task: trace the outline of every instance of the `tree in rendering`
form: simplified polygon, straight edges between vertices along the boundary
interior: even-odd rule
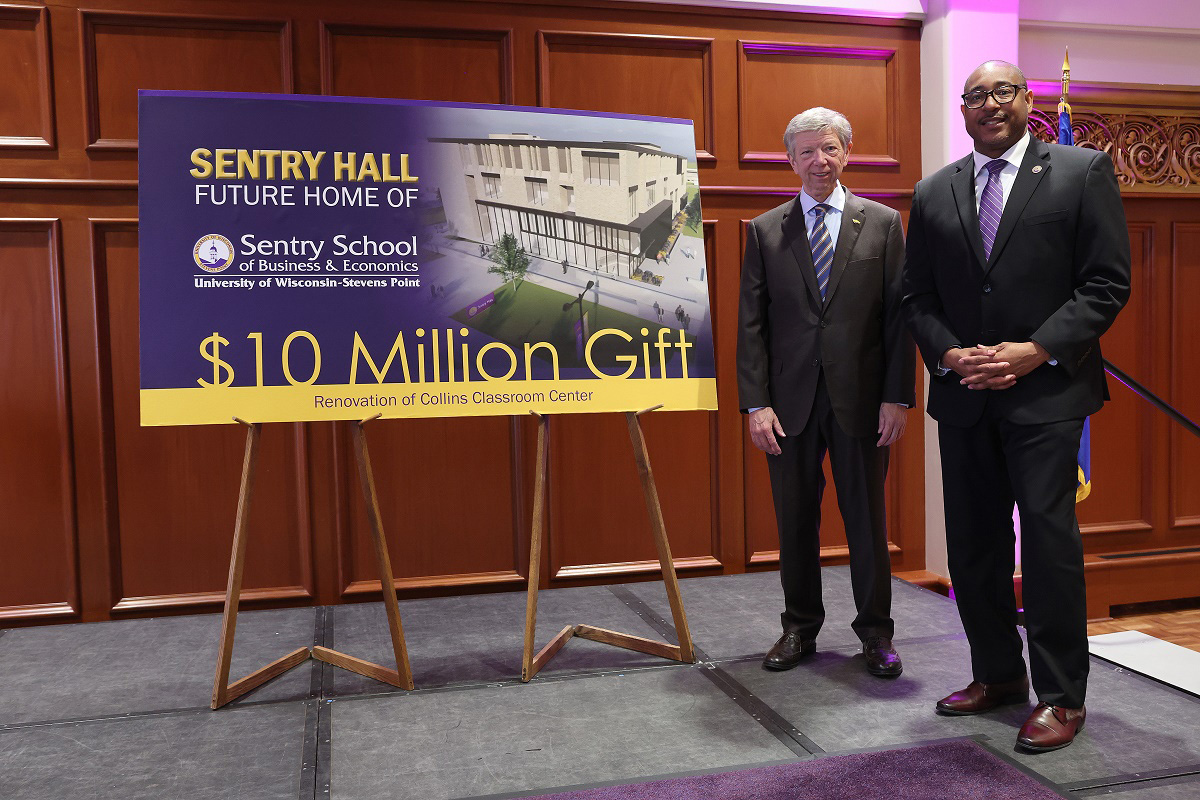
[[[699,193],[696,193],[691,197],[686,206],[686,223],[689,227],[698,231],[702,222]]]
[[[504,234],[499,241],[492,248],[490,257],[494,265],[488,268],[488,272],[500,275],[505,282],[513,282],[515,292],[524,279],[530,263],[529,255],[512,234]]]

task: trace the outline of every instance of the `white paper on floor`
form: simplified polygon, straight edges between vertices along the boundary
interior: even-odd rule
[[[1090,654],[1156,679],[1196,695],[1200,695],[1200,653],[1137,631],[1125,631],[1088,637]]]

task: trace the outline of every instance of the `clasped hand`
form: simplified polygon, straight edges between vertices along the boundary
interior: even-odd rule
[[[1050,359],[1049,353],[1037,342],[1004,342],[994,345],[978,345],[968,348],[952,348],[944,354],[942,364],[962,377],[959,383],[973,390],[1004,390],[1012,387],[1016,381]]]

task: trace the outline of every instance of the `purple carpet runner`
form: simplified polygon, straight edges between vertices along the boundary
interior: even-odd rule
[[[972,741],[955,741],[908,748],[819,758],[779,765],[621,785],[600,787],[539,796],[540,800],[999,800],[1059,800],[1063,796]]]

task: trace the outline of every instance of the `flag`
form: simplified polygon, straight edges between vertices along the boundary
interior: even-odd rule
[[[1077,465],[1078,469],[1077,478],[1076,502],[1078,503],[1089,496],[1091,489],[1090,427],[1090,418],[1086,418],[1084,425],[1077,457]]]
[[[1090,418],[1085,420],[1077,457],[1077,482],[1076,499],[1077,503],[1088,497],[1091,491]],[[1062,93],[1058,107],[1058,144],[1071,146],[1074,144],[1072,126],[1071,108],[1067,101],[1069,89],[1069,61],[1065,53],[1062,76]]]
[[[1061,101],[1060,105],[1058,121],[1058,143],[1064,145],[1070,146],[1074,144],[1073,138],[1071,112],[1070,107],[1067,103]]]

